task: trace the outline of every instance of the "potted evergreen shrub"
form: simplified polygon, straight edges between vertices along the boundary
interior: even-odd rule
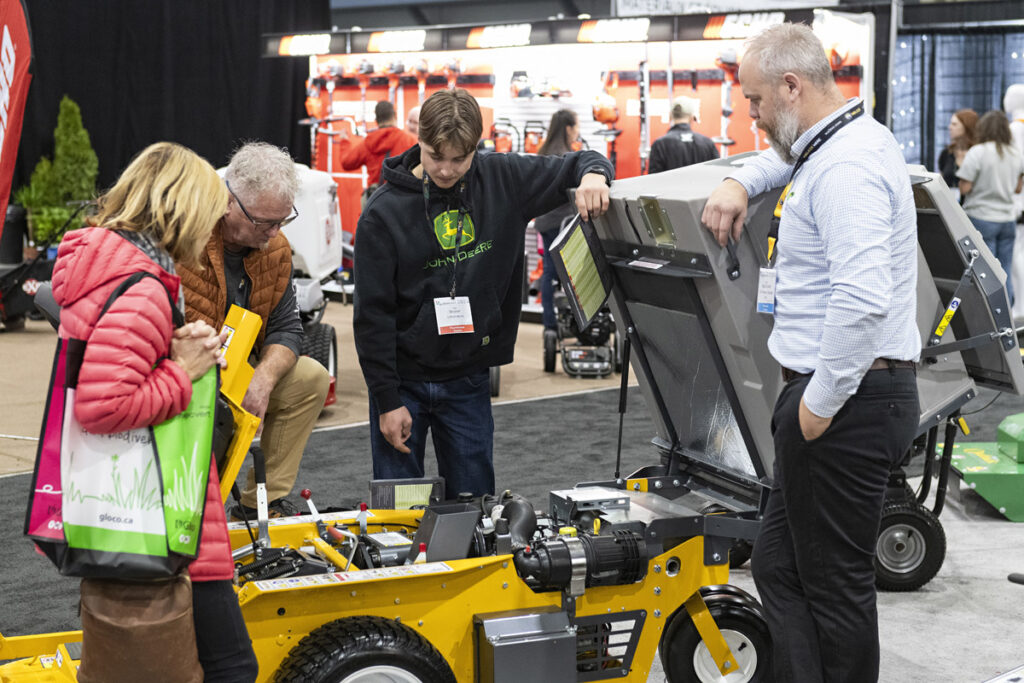
[[[28,211],[29,239],[41,248],[59,243],[66,229],[75,226],[67,225],[77,206],[90,201],[95,197],[95,184],[98,171],[98,159],[91,145],[89,134],[83,126],[80,108],[70,97],[64,95],[60,104],[57,125],[54,131],[54,150],[53,161],[44,156],[37,164],[31,175],[29,184],[15,192],[14,199]]]

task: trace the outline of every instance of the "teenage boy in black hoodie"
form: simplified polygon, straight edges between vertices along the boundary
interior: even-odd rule
[[[426,434],[430,429],[440,473],[450,497],[463,491],[478,495],[495,492],[492,458],[493,432],[488,369],[512,362],[521,306],[525,227],[529,220],[564,203],[568,189],[577,186],[576,203],[583,218],[600,216],[607,210],[613,167],[602,155],[592,151],[541,157],[499,154],[474,155],[483,127],[476,99],[463,89],[436,91],[421,107],[417,146],[383,164],[382,177],[386,182],[367,203],[357,226],[354,331],[357,352],[370,396],[370,421],[374,479],[423,477]]]

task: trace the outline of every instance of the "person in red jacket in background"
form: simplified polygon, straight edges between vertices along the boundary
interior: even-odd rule
[[[346,129],[342,129],[339,142],[341,157],[341,165],[345,171],[354,171],[365,164],[368,174],[368,185],[379,184],[382,164],[385,158],[398,156],[417,143],[416,137],[396,127],[396,114],[393,105],[388,101],[379,101],[375,107],[375,115],[378,127],[363,138],[349,139]]]
[[[67,233],[59,247],[52,280],[54,298],[62,308],[59,336],[87,340],[73,408],[82,427],[93,434],[108,434],[158,424],[184,411],[192,398],[192,383],[216,364],[225,365],[220,349],[226,337],[201,320],[174,329],[170,299],[184,313],[183,293],[174,262],[198,263],[215,224],[228,212],[228,190],[209,163],[178,143],[161,142],[148,146],[130,164],[113,187],[98,199],[98,212],[87,227]],[[195,641],[167,643],[180,663],[192,659],[194,669],[201,665],[205,681],[254,681],[259,669],[232,584],[234,568],[215,461],[211,463],[197,557],[188,567],[191,583],[183,576],[173,577],[181,591],[191,587]],[[145,621],[116,625],[121,654],[116,662],[90,657],[91,638],[100,653],[112,634],[91,634],[85,623],[79,681],[166,681],[168,672],[159,670],[161,659],[152,650],[152,636]],[[151,273],[118,297],[101,318],[101,310],[113,290],[133,273]],[[83,595],[91,582],[124,585],[129,583],[115,577],[82,579]]]

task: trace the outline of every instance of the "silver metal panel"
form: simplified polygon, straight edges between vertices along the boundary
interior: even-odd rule
[[[510,612],[476,615],[474,619],[477,643],[478,679],[481,683],[520,683],[525,680],[540,683],[562,683],[576,680],[576,635],[565,612],[553,610],[547,611],[538,610],[533,612]]]
[[[631,320],[649,370],[646,374],[634,354],[632,362],[661,440],[669,444],[691,465],[711,471],[722,470],[753,485],[770,479],[774,459],[769,420],[782,385],[779,367],[766,348],[773,318],[755,312],[758,270],[767,263],[767,234],[780,188],[751,199],[744,234],[734,250],[741,276],[730,280],[730,253],[719,247],[699,221],[707,196],[748,154],[648,176],[618,180],[613,184],[611,210],[595,223],[605,251],[615,265],[618,286],[609,302],[616,320]],[[907,172],[934,179],[915,188],[920,234],[917,324],[926,345],[975,247],[977,276],[942,339],[943,344],[994,330],[1008,314],[1001,270],[943,183],[917,166]],[[1024,372],[1014,338],[985,343],[984,347],[943,353],[919,367],[918,381],[921,398],[921,432],[941,421],[975,395],[975,381],[1018,394],[1024,385]],[[632,267],[628,260],[660,257],[685,268],[687,262],[705,271],[692,277],[669,277],[668,268],[661,271]]]

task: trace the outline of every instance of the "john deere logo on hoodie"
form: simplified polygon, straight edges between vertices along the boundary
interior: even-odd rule
[[[437,216],[434,220],[434,232],[443,251],[453,251],[456,247],[455,243],[458,229],[459,210],[449,210]],[[459,246],[463,247],[474,242],[475,238],[475,230],[471,215],[463,213],[462,238]]]

